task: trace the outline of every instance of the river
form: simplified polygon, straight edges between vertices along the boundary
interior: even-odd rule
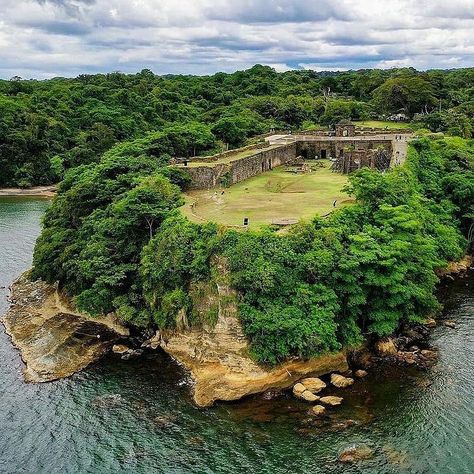
[[[0,330],[0,473],[284,473],[474,473],[474,408],[472,383],[474,379],[474,280],[472,276],[450,285],[442,294],[446,307],[444,317],[455,320],[458,326],[455,330],[440,326],[433,331],[433,342],[440,350],[440,361],[430,372],[409,371],[371,374],[344,392],[344,404],[323,422],[317,422],[308,412],[308,406],[286,394],[269,401],[257,396],[234,404],[220,404],[210,409],[198,409],[192,403],[187,375],[168,357],[160,353],[147,356],[143,359],[125,362],[111,356],[85,371],[68,379],[40,385],[25,384],[21,377],[22,361],[7,336]],[[9,198],[0,200],[0,286],[7,286],[30,265],[33,245],[40,228],[40,219],[48,201]],[[350,445],[369,445],[374,451],[374,458],[352,465],[344,465],[337,461],[339,452]],[[0,313],[7,309],[7,288],[0,290]]]

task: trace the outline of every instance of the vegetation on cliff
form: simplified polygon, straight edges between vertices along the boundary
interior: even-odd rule
[[[182,203],[180,188],[187,179],[182,174],[168,171],[153,139],[126,142],[105,153],[100,162],[78,167],[68,172],[51,207],[46,213],[43,232],[35,249],[33,275],[51,282],[57,280],[75,298],[80,309],[95,315],[115,310],[122,320],[136,326],[174,327],[179,315],[185,315],[189,324],[200,325],[189,289],[197,283],[209,281],[214,270],[211,264],[213,255],[223,255],[229,263],[231,285],[239,294],[239,315],[257,361],[273,363],[294,356],[309,356],[351,345],[371,334],[384,335],[392,333],[402,323],[420,320],[440,307],[433,295],[437,280],[434,270],[461,256],[468,245],[463,235],[472,221],[474,200],[474,143],[460,138],[433,139],[420,139],[411,144],[406,164],[383,174],[369,169],[363,169],[351,175],[348,191],[356,198],[356,203],[333,213],[328,217],[300,223],[283,236],[270,227],[257,232],[240,232],[219,227],[211,223],[202,225],[189,222],[177,209]],[[212,314],[207,316],[206,322],[215,320]]]
[[[58,78],[42,81],[13,79],[9,81],[0,80],[0,186],[26,186],[55,183],[62,178],[65,170],[77,166],[97,162],[101,154],[123,140],[145,137],[150,140],[159,137],[154,155],[186,156],[219,151],[225,146],[238,147],[250,137],[275,129],[306,128],[319,124],[324,126],[333,124],[341,119],[365,120],[401,113],[415,125],[468,138],[472,136],[474,112],[474,69],[418,71],[411,68],[338,72],[290,71],[279,74],[269,67],[257,65],[248,70],[229,74],[219,73],[212,76],[157,76],[147,69],[133,76],[119,73],[88,75],[81,75],[74,79]]]

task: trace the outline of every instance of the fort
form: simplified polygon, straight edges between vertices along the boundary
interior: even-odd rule
[[[349,121],[340,121],[332,131],[319,130],[290,134],[276,134],[265,137],[264,142],[259,144],[228,151],[220,154],[206,157],[195,157],[188,160],[177,160],[174,165],[187,170],[191,178],[190,189],[209,189],[221,186],[226,187],[271,170],[276,167],[311,160],[330,160],[332,171],[346,174],[363,167],[375,168],[381,171],[403,163],[406,157],[407,142],[413,136],[405,130],[383,130],[364,127],[357,127]]]

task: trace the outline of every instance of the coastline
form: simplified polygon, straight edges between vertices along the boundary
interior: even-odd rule
[[[48,186],[37,186],[29,188],[0,188],[0,197],[40,197],[51,198],[56,195],[57,185],[50,185]]]

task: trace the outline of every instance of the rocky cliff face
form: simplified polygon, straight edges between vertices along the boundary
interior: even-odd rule
[[[32,282],[24,275],[12,285],[11,308],[1,319],[15,346],[20,350],[22,359],[26,365],[24,372],[25,380],[29,382],[45,382],[69,376],[81,370],[101,357],[118,338],[130,335],[128,330],[109,316],[97,322],[77,313],[61,298],[55,287],[40,281]]]
[[[320,375],[334,371],[346,371],[348,367],[345,354],[341,353],[326,355],[308,360],[293,360],[272,368],[260,366],[250,357],[248,343],[239,320],[237,310],[237,296],[227,283],[228,273],[224,259],[215,259],[214,279],[207,285],[208,290],[200,293],[199,301],[195,301],[195,309],[200,313],[201,319],[205,321],[210,308],[216,308],[217,320],[215,324],[204,323],[200,329],[183,328],[163,333],[161,346],[169,354],[185,366],[190,372],[194,380],[194,400],[200,406],[208,406],[219,400],[236,400],[244,396],[265,391],[269,389],[291,387],[297,380],[309,375]],[[183,318],[178,316],[178,322],[182,323]]]

